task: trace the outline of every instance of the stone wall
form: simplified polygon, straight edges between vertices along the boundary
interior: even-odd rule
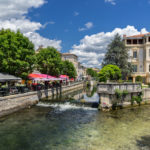
[[[143,95],[143,100],[145,101],[149,100],[150,102],[150,88],[144,88],[146,89],[142,89]]]
[[[115,94],[115,90],[118,89],[124,91],[122,90],[127,90],[127,91],[132,93],[133,92],[140,92],[141,90],[141,85],[138,83],[100,83],[98,84],[97,85],[97,92],[100,93]]]
[[[0,97],[0,117],[7,115],[22,109],[25,108],[29,107],[36,104],[39,100],[43,98],[52,96],[54,93],[54,97],[58,92],[59,95],[61,91],[62,93],[75,90],[77,89],[80,89],[84,87],[84,82],[80,82],[67,86],[62,86],[61,90],[60,92],[60,88],[54,88],[52,91],[51,89],[38,91],[30,92],[21,94],[13,95],[2,97]]]
[[[99,83],[97,86],[97,91],[99,95],[100,101],[100,108],[106,108],[104,107],[111,108],[113,104],[113,102],[114,104],[117,100],[115,92],[116,90],[117,89],[121,91],[125,91],[124,90],[128,91],[128,93],[124,99],[124,102],[129,102],[131,100],[132,96],[137,96],[139,92],[142,92],[141,85],[142,84],[134,83]]]

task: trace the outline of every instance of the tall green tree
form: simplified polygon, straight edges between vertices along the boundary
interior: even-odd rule
[[[108,80],[115,80],[115,81],[120,79],[121,77],[121,71],[119,67],[118,66],[109,64],[109,65],[104,66],[100,71],[99,74],[99,81],[102,82],[106,82]]]
[[[62,66],[63,68],[63,62],[61,60],[61,55],[55,48],[51,47],[46,47],[48,48],[44,48],[39,51],[36,55],[37,63],[37,71],[38,69],[41,73],[48,74],[55,76],[59,76],[61,73],[62,68],[61,70]]]
[[[24,36],[23,35],[20,31],[14,32],[8,29],[6,30],[2,29],[1,31],[0,29],[0,72],[8,73],[22,78],[25,79],[27,78],[28,74],[32,72],[34,68],[35,58],[35,52],[33,43],[26,37]]]
[[[71,78],[75,78],[77,75],[76,69],[75,68],[73,64],[74,63],[72,63],[67,60],[65,61],[63,61],[63,66],[62,73],[69,76]]]
[[[132,71],[132,67],[131,63],[128,62],[128,58],[129,58],[127,49],[126,48],[124,43],[121,38],[119,34],[116,34],[114,38],[110,44],[108,45],[106,54],[105,55],[105,59],[104,57],[102,65],[104,68],[104,66],[109,64],[116,65],[121,69],[122,73],[122,78],[125,79]]]
[[[86,71],[88,75],[90,75],[92,77],[97,77],[98,75],[98,73],[94,70],[91,68],[87,68],[87,71]]]

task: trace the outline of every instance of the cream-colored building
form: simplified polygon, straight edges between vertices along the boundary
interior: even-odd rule
[[[86,73],[86,67],[82,66],[80,62],[78,64],[78,77],[81,79],[86,78],[87,74]]]
[[[124,34],[124,38],[125,46],[127,47],[129,55],[129,62],[131,62],[133,66],[133,72],[131,76],[132,76],[133,80],[134,83],[137,76],[142,76],[144,79],[146,83],[150,83],[150,33],[146,33],[148,34],[142,34],[131,36],[125,36]]]
[[[78,58],[75,54],[67,53],[62,53],[61,56],[63,61],[67,60],[73,63],[74,67],[75,67],[77,74],[77,78],[82,78],[80,77],[86,76],[86,68],[83,66],[78,62]]]
[[[67,60],[73,63],[74,66],[76,70],[76,71],[78,75],[78,58],[75,54],[67,53],[62,53],[61,56],[63,61]]]

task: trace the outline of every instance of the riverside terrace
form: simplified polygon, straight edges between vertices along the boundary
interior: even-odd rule
[[[17,77],[11,75],[5,74],[0,73],[0,96],[6,96],[14,94],[23,93],[27,92],[32,91],[42,90],[52,88],[60,87],[64,84],[63,80],[64,82],[65,80],[65,84],[68,84],[69,80],[69,77],[65,75],[62,75],[58,78],[54,77],[44,74],[31,74],[27,77],[30,79],[28,83],[26,85],[22,84],[21,83],[21,78],[17,78]]]

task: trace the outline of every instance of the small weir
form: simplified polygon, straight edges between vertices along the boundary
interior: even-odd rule
[[[96,91],[96,87],[91,87],[89,88],[83,89],[72,92],[65,93],[61,95],[57,95],[53,97],[48,98],[40,100],[40,102],[36,105],[39,106],[47,107],[54,106],[65,106],[63,107],[67,106],[80,108],[81,107],[85,107],[98,108],[99,104],[99,97]]]

